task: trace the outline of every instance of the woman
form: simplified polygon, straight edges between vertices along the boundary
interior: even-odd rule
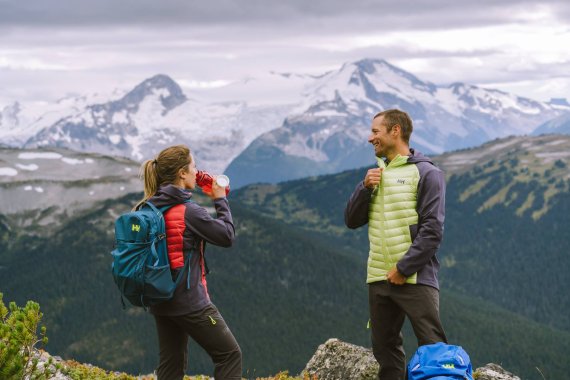
[[[185,257],[190,254],[190,288],[187,287],[187,273],[183,273],[183,279],[175,291],[173,299],[149,308],[155,319],[159,338],[160,360],[156,373],[159,380],[183,379],[188,359],[188,336],[192,337],[211,357],[215,365],[214,375],[215,379],[241,379],[242,368],[240,347],[216,307],[211,303],[207,288],[204,252],[206,242],[219,246],[228,247],[232,244],[235,234],[231,213],[224,189],[214,182],[211,193],[207,194],[214,201],[217,217],[213,219],[206,210],[190,200],[192,194],[188,191],[196,187],[196,166],[188,146],[178,145],[164,149],[155,159],[145,161],[141,169],[141,175],[144,180],[144,197],[136,207],[141,206],[144,202],[149,201],[159,208],[171,206],[164,214],[165,220],[169,261],[174,277],[184,268]]]

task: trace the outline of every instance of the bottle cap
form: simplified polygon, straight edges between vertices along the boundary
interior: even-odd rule
[[[224,188],[229,186],[230,181],[228,177],[224,175],[217,175],[215,181],[216,179],[216,183],[221,187],[225,187]]]

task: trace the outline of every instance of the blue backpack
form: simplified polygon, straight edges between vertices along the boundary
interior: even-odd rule
[[[113,278],[121,293],[121,299],[126,298],[132,305],[146,307],[155,305],[171,299],[176,288],[180,282],[184,272],[188,271],[187,288],[190,282],[189,259],[190,255],[186,256],[184,269],[179,272],[176,280],[172,277],[167,251],[164,214],[170,207],[166,207],[159,210],[151,203],[147,201],[138,210],[121,215],[115,222],[115,233],[116,247],[111,253],[113,257],[112,268]]]
[[[462,379],[473,380],[472,366],[468,355],[462,347],[458,346],[441,343],[420,346],[408,364],[408,380],[424,380],[429,379],[433,380],[454,379]]]

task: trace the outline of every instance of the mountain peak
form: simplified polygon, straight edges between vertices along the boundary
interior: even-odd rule
[[[142,100],[148,96],[159,92],[161,101],[166,110],[170,110],[185,102],[187,98],[184,94],[181,88],[173,79],[166,75],[162,74],[158,74],[143,81],[121,99],[121,102],[124,102],[128,104],[139,104]]]
[[[377,71],[377,66],[384,67],[388,68],[394,71],[400,70],[394,66],[390,64],[385,60],[383,59],[366,58],[352,63],[361,70],[367,73],[373,73]]]

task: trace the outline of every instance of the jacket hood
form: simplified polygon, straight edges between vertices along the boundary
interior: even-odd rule
[[[433,164],[432,160],[428,157],[425,156],[420,152],[413,149],[409,149],[411,153],[408,159],[408,163],[412,163],[427,162]]]
[[[149,199],[152,204],[158,208],[184,203],[191,198],[192,194],[187,190],[178,187],[171,184],[160,186],[156,194]]]

